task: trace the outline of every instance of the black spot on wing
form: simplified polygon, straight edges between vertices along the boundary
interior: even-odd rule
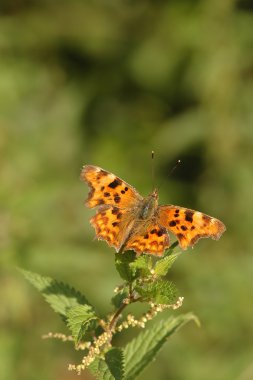
[[[174,218],[175,216],[176,218],[179,217],[179,211],[181,210],[177,209],[176,209],[174,214]]]
[[[191,223],[193,222],[193,216],[194,212],[189,210],[186,210],[185,213],[185,220]]]
[[[118,186],[122,184],[122,181],[119,179],[117,178],[108,185],[109,187],[114,189]]]
[[[165,233],[165,231],[161,229],[160,228],[157,232],[157,236],[160,237]]]

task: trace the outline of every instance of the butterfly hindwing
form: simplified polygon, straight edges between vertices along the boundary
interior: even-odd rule
[[[106,240],[109,246],[114,246],[118,252],[122,244],[124,237],[124,230],[122,227],[122,222],[124,225],[124,217],[126,213],[126,210],[120,210],[119,208],[112,206],[105,205],[101,206],[95,216],[92,217],[90,221],[92,226],[94,227],[98,239]]]
[[[169,237],[167,232],[165,228],[160,226],[154,222],[148,226],[142,226],[140,222],[139,226],[137,225],[134,233],[130,237],[126,244],[125,249],[133,249],[136,253],[140,254],[144,252],[150,254],[159,256],[163,254],[164,250],[169,247]]]

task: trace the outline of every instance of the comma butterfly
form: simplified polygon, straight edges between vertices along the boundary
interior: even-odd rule
[[[182,207],[171,205],[158,205],[158,193],[156,189],[148,196],[143,198],[134,188],[115,175],[96,166],[87,165],[82,168],[81,177],[90,187],[90,191],[85,205],[90,208],[98,207],[96,215],[92,217],[90,221],[95,230],[97,237],[104,240],[118,251],[133,250],[138,254],[146,253],[161,256],[166,248],[170,247],[170,242],[167,230],[173,233],[177,238],[182,249],[186,249],[190,246],[192,246],[201,238],[210,238],[218,240],[222,234],[226,229],[225,225],[219,220],[197,211]]]

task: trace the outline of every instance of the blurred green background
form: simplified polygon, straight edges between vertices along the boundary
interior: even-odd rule
[[[166,380],[249,380],[253,379],[253,312],[252,301],[253,279],[252,201],[253,181],[253,3],[249,0],[114,1],[110,0],[71,1],[29,0],[1,0],[0,5],[0,114],[1,181],[0,196],[1,205],[0,246],[0,376],[1,380],[39,380],[76,379],[76,374],[67,371],[67,363],[78,363],[81,356],[67,343],[40,340],[41,335],[50,331],[66,331],[64,325],[38,294],[16,271],[18,266],[68,282],[85,293],[101,314],[110,311],[109,301],[114,288],[120,281],[114,266],[114,253],[104,242],[93,241],[94,232],[88,221],[93,212],[83,207],[88,188],[79,180],[80,168],[86,163],[97,165],[118,175],[134,186],[144,195],[150,192],[152,185],[150,151],[155,149],[155,183],[160,185],[160,202],[186,206],[219,218],[227,225],[227,231],[219,242],[201,240],[194,249],[181,256],[170,274],[185,299],[181,312],[194,311],[200,318],[203,327],[188,325],[172,338],[158,358],[140,378]],[[169,177],[169,172],[179,158],[183,164]],[[81,379],[92,379],[88,372],[83,372]]]

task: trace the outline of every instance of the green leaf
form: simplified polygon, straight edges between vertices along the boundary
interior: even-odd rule
[[[35,273],[20,269],[21,272],[28,281],[42,294],[45,299],[50,305],[54,311],[58,313],[66,320],[67,313],[69,309],[79,305],[90,305],[85,296],[78,291],[66,284],[57,281],[49,277],[45,277]]]
[[[165,276],[173,264],[181,253],[181,252],[173,254],[169,255],[168,255],[158,261],[157,262],[154,269],[156,275],[159,276]]]
[[[115,308],[119,308],[122,304],[124,299],[126,299],[128,295],[128,291],[127,290],[123,290],[123,291],[118,293],[112,297],[111,301],[112,303],[115,307]]]
[[[137,257],[135,261],[134,261],[129,264],[132,269],[136,271],[136,273],[139,272],[143,275],[141,276],[146,276],[150,274],[150,267],[151,265],[150,260],[151,258],[146,255],[142,255],[138,257]]]
[[[149,363],[154,360],[158,352],[167,340],[167,338],[188,322],[192,320],[198,323],[197,317],[190,313],[189,314],[181,315],[175,318],[171,317],[167,320],[160,321],[148,329],[141,333],[127,345],[124,350],[125,364],[125,380],[134,380]]]
[[[113,348],[107,352],[105,356],[105,360],[97,358],[92,362],[88,368],[95,377],[99,380],[122,380],[124,377],[124,361],[123,350],[118,348]]]
[[[119,348],[114,347],[105,354],[105,360],[111,372],[115,379],[116,380],[118,380],[123,379],[124,375],[124,359],[123,350]]]
[[[164,257],[169,255],[173,254],[173,253],[176,247],[177,248],[179,246],[179,242],[176,240],[169,248],[167,251],[165,251]]]
[[[177,294],[177,290],[175,286],[172,282],[160,279],[153,282],[144,284],[141,286],[136,286],[136,289],[144,301],[153,301],[154,303],[161,304],[172,304],[175,302]]]
[[[91,326],[94,327],[94,320],[98,318],[97,317],[92,307],[88,305],[78,305],[68,310],[67,315],[67,325],[70,329],[73,337],[74,337],[75,341],[75,343],[79,343],[80,341],[84,336],[86,332]]]
[[[89,366],[88,368],[95,378],[99,380],[113,380],[114,378],[106,362],[102,359],[97,357]]]
[[[130,267],[130,263],[134,261],[136,256],[134,252],[132,251],[127,251],[123,253],[116,253],[115,258],[115,262],[116,268],[122,279],[126,280],[126,281],[130,282],[134,280],[136,276],[136,269]]]

